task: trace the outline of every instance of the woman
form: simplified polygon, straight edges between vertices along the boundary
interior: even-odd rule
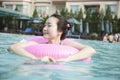
[[[113,34],[114,33],[110,33],[108,36],[108,39],[109,43],[114,43],[115,42],[115,38]]]
[[[108,33],[105,33],[103,37],[103,42],[108,42]]]
[[[46,44],[57,44],[62,45],[71,46],[78,49],[79,51],[79,52],[74,54],[74,55],[69,56],[68,58],[62,59],[58,59],[57,61],[62,61],[66,62],[71,61],[80,60],[90,57],[94,54],[96,53],[94,49],[92,47],[81,44],[77,42],[70,42],[72,43],[63,42],[61,41],[65,39],[67,32],[72,26],[65,18],[59,15],[55,14],[54,14],[50,16],[46,21],[45,25],[43,29],[43,37],[49,40],[48,41]],[[35,44],[39,44],[41,43],[37,43],[33,41],[28,41],[30,42],[19,42],[15,44],[10,46],[8,50],[23,56],[29,57],[33,59],[37,59],[36,57],[24,50],[24,46],[25,47]],[[56,62],[56,60],[55,60],[52,58],[48,56],[45,56],[45,57],[38,59],[44,62]]]

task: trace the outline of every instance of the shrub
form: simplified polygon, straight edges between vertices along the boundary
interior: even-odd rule
[[[92,39],[94,39],[98,37],[98,34],[96,33],[92,33],[91,36]]]

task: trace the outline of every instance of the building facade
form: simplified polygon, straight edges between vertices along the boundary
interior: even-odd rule
[[[81,7],[84,13],[87,9],[91,9],[92,13],[93,12],[97,9],[95,8],[99,8],[100,12],[102,9],[105,13],[106,8],[109,6],[110,6],[111,10],[113,14],[113,15],[117,15],[119,19],[120,17],[120,0],[0,0],[0,4],[2,7],[18,11],[26,15],[31,16],[32,16],[35,8],[36,8],[39,15],[39,16],[43,16],[50,15],[56,12],[56,11],[58,12],[60,11],[64,8],[68,9],[68,11],[72,10],[73,12],[74,13],[80,10]]]

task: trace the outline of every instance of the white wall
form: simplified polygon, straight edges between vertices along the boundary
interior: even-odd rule
[[[28,10],[23,10],[22,14],[23,13],[25,12],[23,11],[27,11],[28,15],[28,16],[32,16],[35,6],[39,6],[44,5],[49,6],[49,15],[53,14],[56,10],[56,5],[52,4],[52,0],[18,0],[20,1],[16,0],[16,3],[15,0],[14,1],[13,3],[12,0],[7,1],[9,0],[3,0],[3,4],[2,4],[5,8],[6,6],[4,5],[11,4],[13,5],[13,11],[16,7],[16,5],[23,5],[28,6]],[[98,2],[66,2],[65,8],[66,7],[69,11],[70,9],[70,5],[79,5],[79,8],[82,8],[83,12],[85,11],[85,7],[83,6],[88,5],[100,5],[100,10],[103,9],[105,13],[105,9],[106,5],[117,5],[117,14],[120,19],[120,0],[119,2],[115,1],[102,1],[104,2],[100,1],[96,1]],[[35,5],[34,3],[35,1]],[[85,18],[85,15],[84,16]]]

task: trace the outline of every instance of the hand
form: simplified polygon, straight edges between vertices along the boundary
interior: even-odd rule
[[[45,62],[56,62],[56,60],[50,57],[46,56],[42,58],[40,58],[40,61]]]
[[[12,52],[11,48],[8,48],[7,51],[12,53],[13,51]]]

